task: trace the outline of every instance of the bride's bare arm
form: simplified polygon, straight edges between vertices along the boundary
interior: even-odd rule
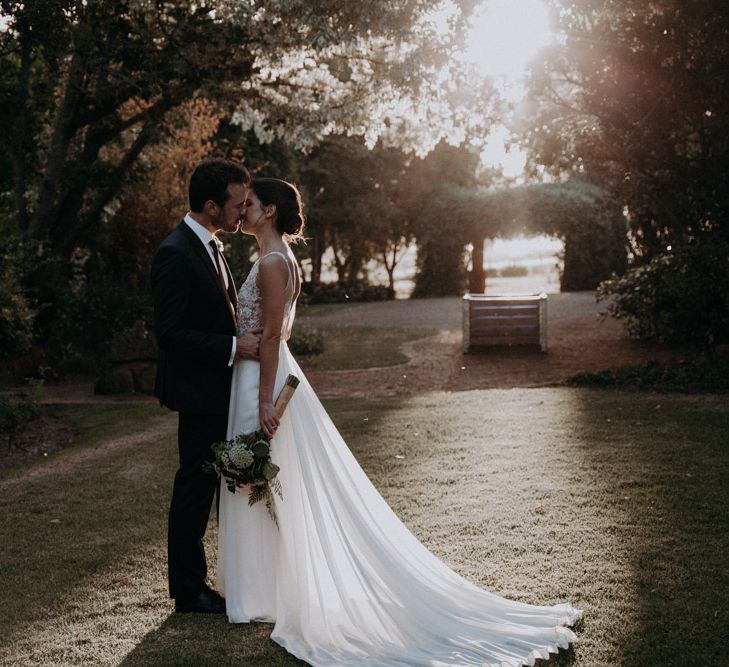
[[[279,350],[284,313],[288,272],[285,260],[276,254],[261,260],[257,277],[261,294],[261,302],[263,326],[259,350],[260,361],[259,414],[261,428],[267,436],[272,437],[279,423],[273,404],[273,392],[279,358]]]

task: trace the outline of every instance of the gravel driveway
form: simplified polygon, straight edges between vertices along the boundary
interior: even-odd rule
[[[350,327],[413,329],[414,340],[403,349],[411,361],[399,366],[352,371],[318,371],[312,368],[307,369],[307,376],[322,396],[378,396],[438,390],[457,391],[472,389],[547,386],[564,384],[572,374],[653,360],[666,360],[678,356],[681,352],[665,347],[629,340],[619,322],[609,318],[601,320],[597,314],[606,308],[603,303],[596,304],[593,292],[549,294],[548,303],[548,352],[544,354],[530,349],[504,348],[463,355],[461,347],[461,299],[456,297],[407,300],[346,305],[332,312],[308,315],[304,311],[297,319],[297,323],[326,328],[330,332]],[[438,331],[437,335],[418,338],[418,333]]]

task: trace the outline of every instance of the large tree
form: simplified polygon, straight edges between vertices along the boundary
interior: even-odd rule
[[[202,4],[193,0],[120,0],[113,2],[78,0],[0,0],[0,122],[7,131],[0,134],[0,254],[7,266],[23,267],[19,290],[9,287],[0,296],[0,306],[12,308],[18,323],[34,319],[34,340],[58,359],[73,350],[103,347],[111,333],[145,312],[144,264],[156,241],[184,205],[184,185],[191,162],[206,154],[232,155],[265,174],[270,157],[300,149],[311,150],[325,136],[340,133],[362,136],[370,148],[379,141],[426,153],[445,135],[454,141],[485,134],[497,101],[489,85],[475,85],[451,58],[463,34],[465,16],[474,3],[470,0],[454,2],[448,31],[441,30],[433,16],[440,0],[378,0],[366,3],[344,3],[337,0],[211,0]],[[364,259],[354,255],[346,272],[354,275]]]
[[[710,342],[729,338],[729,280],[695,281],[692,271],[724,274],[729,265],[729,119],[724,111],[729,105],[729,7],[722,0],[698,0],[689,4],[675,0],[552,0],[561,39],[534,70],[532,80],[533,108],[527,119],[526,142],[531,150],[531,164],[535,173],[543,169],[556,179],[572,173],[608,189],[623,208],[628,222],[634,271],[624,280],[613,282],[604,293],[617,296],[615,315],[658,323],[670,321],[661,313],[680,294],[692,326],[679,330],[672,324],[630,328],[649,337]]]
[[[686,243],[706,232],[718,233],[725,239],[729,237],[729,121],[723,111],[729,104],[729,7],[720,0],[702,0],[688,4],[672,0],[644,2],[637,0],[554,0],[562,40],[535,68],[532,79],[535,113],[527,118],[530,125],[527,135],[533,169],[542,167],[556,177],[575,172],[609,189],[623,202],[634,235],[633,253],[646,259],[668,248]]]
[[[3,153],[10,155],[12,186],[15,215],[20,230],[31,238],[46,239],[61,253],[68,254],[103,217],[142,152],[165,134],[170,112],[197,95],[226,106],[233,122],[254,130],[260,139],[282,138],[304,149],[312,146],[323,136],[337,130],[366,136],[371,144],[379,136],[427,151],[443,134],[464,135],[479,121],[463,109],[489,109],[490,92],[485,88],[474,90],[449,62],[460,24],[456,13],[452,34],[439,34],[427,13],[438,4],[436,0],[411,0],[344,3],[332,0],[296,0],[260,1],[214,0],[204,5],[193,1],[123,0],[114,3],[73,0],[48,0],[42,3],[3,0],[0,4],[7,23],[0,34],[0,67],[2,71],[2,122],[12,130],[3,138]]]
[[[413,239],[415,210],[411,196],[414,191],[420,191],[413,183],[409,168],[414,156],[394,147],[386,148],[380,142],[371,149],[367,149],[362,137],[348,137],[339,135],[325,139],[311,154],[302,166],[301,175],[308,203],[307,214],[307,227],[311,242],[312,282],[319,282],[322,266],[322,256],[327,247],[332,249],[334,262],[340,282],[351,283],[359,279],[367,262],[373,259],[384,268],[388,276],[390,289],[394,292],[394,269]]]

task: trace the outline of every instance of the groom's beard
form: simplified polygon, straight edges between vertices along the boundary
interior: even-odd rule
[[[226,220],[225,213],[222,209],[218,216],[213,219],[213,225],[222,232],[231,233],[237,232],[240,224],[239,217],[232,220]]]

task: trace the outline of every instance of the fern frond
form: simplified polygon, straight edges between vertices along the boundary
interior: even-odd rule
[[[270,491],[267,484],[256,484],[251,486],[248,503],[250,507],[254,505],[254,504],[263,500],[269,495],[270,495]]]
[[[279,531],[280,527],[278,521],[277,514],[275,506],[275,502],[270,490],[266,499],[266,507],[271,518]]]

